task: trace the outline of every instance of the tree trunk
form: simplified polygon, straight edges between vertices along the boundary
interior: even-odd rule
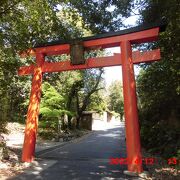
[[[98,86],[100,82],[100,81],[103,71],[104,70],[100,69],[100,73],[97,79],[96,83],[92,89],[90,89],[92,90],[88,92],[83,101],[81,108],[80,107],[79,99],[78,95],[78,91],[76,91],[76,98],[77,102],[76,100],[77,106],[77,115],[78,113],[77,117],[77,121],[76,128],[79,129],[80,127],[80,122],[82,118],[83,110],[84,112],[89,104],[89,102],[91,95],[97,91],[98,91],[103,88],[98,88]]]
[[[76,120],[77,120],[76,123],[76,129],[80,129],[80,117],[77,117]]]
[[[72,129],[71,122],[71,118],[73,117],[69,116],[68,117],[68,129]]]

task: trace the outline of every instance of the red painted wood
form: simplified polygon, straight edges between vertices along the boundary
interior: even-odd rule
[[[130,41],[130,42],[135,44],[140,43],[149,42],[157,40],[159,31],[159,27],[155,28],[138,32],[117,36],[106,38],[84,41],[83,44],[86,49],[93,49],[102,48],[117,47],[121,41],[126,41],[124,40]],[[44,54],[45,55],[54,55],[66,53],[69,54],[70,50],[70,45],[68,44],[62,44],[58,45],[55,45],[43,47],[34,48],[34,50],[32,49],[28,50],[30,51],[19,53],[24,57],[27,55],[35,55],[35,52]]]
[[[139,126],[138,117],[137,106],[136,89],[134,73],[132,55],[131,45],[129,41],[125,41],[121,43],[121,53],[122,65],[123,85],[124,105],[125,118],[126,136],[127,154],[128,162],[128,171],[140,173],[143,171],[142,166],[142,164],[138,164],[134,163],[135,159],[140,160],[142,159],[141,152],[140,137]]]
[[[155,50],[142,52],[136,51],[132,53],[133,63],[133,64],[137,64],[142,63],[151,62],[155,61],[160,60],[161,56],[160,53],[160,49],[157,49]]]
[[[117,66],[122,65],[121,59],[121,55],[119,53],[115,53],[114,56],[105,57],[95,58],[91,58],[86,61],[86,64],[80,65],[72,65],[71,66],[70,61],[59,62],[51,63],[45,62],[42,66],[42,72],[56,72],[72,70],[76,70],[94,68],[104,67],[113,66]],[[160,50],[158,49],[150,51],[141,53],[138,51],[133,52],[133,63],[136,64],[150,61],[156,61],[160,59]],[[30,65],[30,66],[21,67],[18,72],[19,75],[26,75],[33,74],[33,70],[35,67],[34,65]]]
[[[128,34],[112,37],[99,39],[87,41],[84,42],[84,47],[88,48],[97,47],[99,46],[103,48],[111,47],[115,47],[120,45],[118,44],[122,41],[126,41],[124,40],[130,41],[134,43],[140,43],[149,42],[157,40],[158,35],[159,31],[159,28],[155,28],[151,29],[139,32]]]
[[[44,61],[44,56],[41,54],[37,54],[36,57],[36,61],[38,66],[34,68],[32,83],[30,99],[27,116],[25,132],[25,136],[24,141],[22,153],[22,162],[32,162],[34,158],[35,148],[37,132],[39,109],[41,92],[42,80],[42,64]]]
[[[126,135],[127,151],[127,156],[130,161],[141,160],[141,150],[139,130],[139,126],[137,108],[137,103],[135,81],[133,68],[133,64],[148,62],[158,60],[160,59],[160,49],[141,53],[137,51],[132,53],[131,44],[143,43],[144,42],[149,42],[157,40],[158,35],[159,31],[159,27],[127,34],[110,37],[104,37],[100,39],[89,40],[83,41],[84,48],[88,50],[93,49],[121,46],[121,54],[114,54],[114,56],[108,57],[96,58],[92,58],[87,60],[86,64],[80,65],[71,65],[69,61],[52,63],[44,62],[44,56],[59,55],[64,53],[69,54],[70,49],[70,45],[68,44],[53,45],[44,47],[40,47],[32,49],[28,49],[26,53],[22,52],[20,54],[24,57],[28,55],[36,55],[36,66],[32,65],[19,68],[19,75],[24,75],[33,74],[31,94],[26,123],[25,136],[22,155],[22,162],[31,162],[34,157],[35,146],[36,140],[38,119],[40,99],[41,92],[42,78],[42,72],[56,72],[72,70],[94,68],[109,66],[113,66],[122,65],[123,81],[124,106],[125,112]],[[139,173],[143,171],[141,164],[130,163],[128,166],[128,170],[133,172],[137,172]]]

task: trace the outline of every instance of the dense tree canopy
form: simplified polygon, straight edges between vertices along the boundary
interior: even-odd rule
[[[11,120],[24,119],[24,118],[28,102],[25,100],[28,99],[30,88],[30,77],[17,77],[17,71],[18,67],[24,64],[28,64],[33,62],[33,58],[19,59],[18,52],[34,46],[34,45],[42,42],[60,39],[69,39],[77,37],[84,36],[94,33],[118,29],[121,27],[123,17],[127,17],[130,13],[131,1],[124,1],[121,3],[118,1],[76,1],[72,0],[64,1],[53,0],[49,1],[39,0],[32,1],[24,0],[17,0],[13,1],[7,0],[2,0],[0,10],[0,87],[0,107],[1,121],[4,122]],[[61,89],[62,95],[66,95],[67,101],[67,109],[69,110],[72,108],[74,112],[76,108],[68,107],[73,98],[68,98],[71,94],[63,93],[67,91],[71,93],[71,88],[76,87],[79,99],[87,105],[80,105],[79,109],[79,113],[91,104],[84,101],[87,101],[93,93],[98,93],[94,90],[90,90],[88,95],[84,88],[84,93],[82,93],[83,85],[87,87],[87,85],[83,83],[83,78],[71,82],[63,87],[66,89],[59,87],[61,77],[56,74],[49,75],[45,74],[43,77],[53,85],[56,85],[57,89]],[[91,73],[86,73],[90,75],[89,77],[97,75],[95,71]],[[53,57],[50,61],[56,61],[59,59]],[[94,85],[97,89],[99,85],[96,87],[96,82]],[[80,76],[84,75],[83,71]],[[83,100],[82,95],[85,99]]]
[[[173,0],[172,1],[162,0],[155,1],[151,0],[146,0],[146,8],[141,10],[141,16],[140,23],[146,22],[150,23],[158,20],[165,19],[168,23],[167,28],[165,32],[161,34],[159,42],[155,44],[151,44],[151,48],[158,46],[161,48],[161,55],[162,57],[161,61],[148,65],[143,65],[141,72],[138,78],[137,84],[140,103],[141,127],[142,136],[144,144],[148,149],[152,149],[152,151],[157,152],[169,157],[173,155],[178,155],[177,153],[180,145],[176,140],[179,136],[178,132],[180,127],[179,118],[180,118],[179,109],[179,101],[180,89],[179,78],[180,58],[179,54],[180,46],[180,13],[179,11],[180,5],[179,1]]]

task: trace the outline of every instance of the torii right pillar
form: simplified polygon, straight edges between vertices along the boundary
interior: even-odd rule
[[[133,67],[132,52],[131,43],[128,41],[122,41],[121,44],[121,54],[122,64],[123,84],[124,105],[125,116],[126,136],[127,153],[128,165],[128,171],[130,172],[134,172],[141,173],[143,170],[142,165],[141,163],[137,163],[134,161],[138,160],[138,161],[142,159],[141,153],[140,134],[139,124],[138,119],[137,104],[136,89],[134,71]]]
[[[139,123],[138,116],[137,100],[136,91],[136,86],[133,63],[134,65],[137,62],[133,62],[132,51],[131,42],[132,44],[141,43],[155,41],[157,40],[158,34],[159,32],[163,32],[166,27],[166,23],[151,29],[147,32],[140,31],[137,33],[122,39],[120,43],[121,51],[122,73],[123,81],[123,85],[124,107],[125,117],[126,139],[127,161],[128,171],[124,171],[125,174],[132,175],[139,174],[143,172],[142,162],[143,160],[141,152],[140,133]],[[142,60],[141,62],[146,62]],[[153,57],[149,57],[149,59],[151,58]]]

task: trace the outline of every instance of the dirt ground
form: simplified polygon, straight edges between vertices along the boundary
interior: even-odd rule
[[[8,132],[7,134],[1,134],[1,137],[3,137],[6,143],[6,147],[4,150],[4,156],[3,160],[0,160],[0,180],[6,179],[15,175],[19,173],[23,172],[24,169],[30,166],[30,164],[28,163],[22,163],[21,160],[21,151],[24,140],[24,135],[25,125],[17,123],[16,122],[12,123],[11,122],[7,124],[7,128]],[[37,138],[36,147],[36,152],[55,146],[63,144],[65,142],[58,142],[47,140],[43,140],[43,139],[39,137]],[[79,137],[88,133],[90,132],[88,131],[81,131],[80,133],[79,131],[78,137]]]
[[[143,157],[148,157],[156,159],[156,161],[151,165],[146,165],[146,169],[147,168],[150,175],[150,176],[151,177],[146,179],[153,180],[179,180],[180,178],[180,167],[176,166],[177,167],[168,165],[167,160],[162,158],[161,157],[157,155],[153,155],[149,153],[143,149],[142,151]],[[177,164],[179,163],[178,161]]]

